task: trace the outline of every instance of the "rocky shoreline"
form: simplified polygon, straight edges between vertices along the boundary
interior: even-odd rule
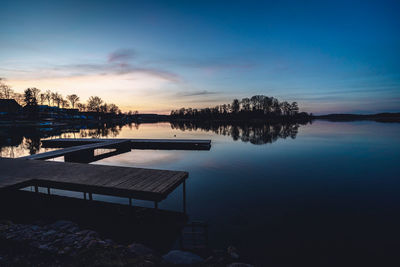
[[[177,250],[173,250],[163,255],[158,254],[156,251],[141,244],[135,243],[126,246],[118,244],[110,239],[103,239],[97,232],[85,229],[81,229],[78,225],[70,221],[60,220],[53,223],[15,224],[10,221],[0,221],[0,266],[144,266],[215,266],[246,267],[253,266],[245,263],[240,263],[240,258],[236,250],[232,247],[222,251],[215,251],[210,255],[205,258],[190,252]]]

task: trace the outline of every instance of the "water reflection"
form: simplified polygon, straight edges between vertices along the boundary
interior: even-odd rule
[[[121,130],[124,125],[120,124],[102,124],[98,125],[79,125],[55,127],[48,128],[44,127],[0,127],[0,157],[9,157],[13,158],[29,154],[30,155],[42,152],[41,143],[41,139],[52,138],[113,138],[118,136]],[[132,124],[128,126],[132,129]]]
[[[230,124],[218,122],[197,122],[181,121],[176,122],[157,124],[145,124],[143,130],[139,131],[140,124],[111,124],[89,125],[78,125],[48,128],[28,127],[0,127],[0,157],[12,157],[12,158],[40,153],[49,150],[41,147],[41,140],[49,138],[130,138],[139,133],[141,138],[179,138],[186,137],[186,133],[198,132],[203,131],[224,136],[230,136],[235,141],[240,140],[244,142],[259,145],[273,143],[279,139],[296,138],[300,125],[305,125],[309,122],[283,123],[238,123]],[[181,132],[178,135],[177,131]]]
[[[300,125],[305,125],[309,122],[299,123],[276,123],[272,124],[268,123],[254,123],[250,124],[246,123],[241,123],[229,124],[214,122],[197,122],[182,121],[178,122],[171,122],[171,129],[178,129],[182,131],[193,131],[202,130],[208,132],[212,132],[219,135],[231,136],[234,141],[240,140],[243,142],[249,142],[252,144],[259,145],[271,143],[275,142],[280,138],[284,139],[289,138],[295,139]]]

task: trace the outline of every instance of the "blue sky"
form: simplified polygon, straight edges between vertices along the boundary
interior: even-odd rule
[[[0,77],[4,77],[14,90],[19,91],[31,86],[58,91],[63,94],[77,93],[84,102],[90,95],[98,95],[108,102],[114,102],[126,110],[138,110],[144,112],[167,112],[171,109],[182,107],[206,107],[257,94],[274,96],[281,100],[298,101],[303,110],[317,114],[335,112],[353,112],[362,113],[400,110],[400,2],[391,1],[163,1],[11,1],[3,1],[0,16]]]

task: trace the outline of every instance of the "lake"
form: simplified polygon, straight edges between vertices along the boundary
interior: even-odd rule
[[[366,121],[342,122],[315,121],[311,124],[285,128],[238,128],[226,126],[209,129],[172,125],[168,123],[145,124],[117,127],[106,130],[92,130],[84,129],[61,132],[52,137],[165,138],[212,139],[211,151],[136,150],[91,163],[109,165],[142,167],[189,171],[186,187],[187,193],[187,213],[191,221],[202,221],[208,223],[210,245],[215,248],[225,248],[233,244],[242,254],[263,266],[270,264],[274,266],[331,265],[392,264],[397,259],[400,237],[400,123],[381,123]],[[40,147],[40,139],[46,137],[45,133],[36,137],[16,136],[3,130],[1,134],[1,157],[16,157],[49,150]],[[178,188],[164,201],[159,204],[160,209],[182,210],[182,189]],[[98,199],[127,204],[127,199],[97,196]],[[139,204],[151,207],[152,203],[135,201]]]

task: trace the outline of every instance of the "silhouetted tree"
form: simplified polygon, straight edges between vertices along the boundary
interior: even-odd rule
[[[10,86],[4,83],[4,79],[0,78],[0,98],[5,99],[11,99],[14,93]]]
[[[60,107],[62,97],[59,93],[55,92],[53,92],[52,94],[51,92],[51,97],[53,105],[53,106],[56,105],[58,106],[56,107]]]
[[[37,100],[32,91],[30,88],[29,88],[24,91],[24,97],[25,105],[29,107],[33,106],[37,106]]]
[[[250,99],[248,98],[244,98],[241,100],[242,108],[243,110],[247,112],[248,111],[250,111]]]
[[[100,112],[104,113],[108,113],[109,109],[108,105],[109,104],[105,103],[104,104],[100,106]]]
[[[82,112],[86,111],[86,105],[82,103],[77,103],[77,108],[78,108],[80,112]]]
[[[103,102],[103,100],[99,97],[95,96],[91,96],[88,101],[87,104],[87,110],[90,111],[100,112],[100,108]]]
[[[52,94],[50,90],[47,90],[45,93],[45,98],[47,101],[49,106],[50,106],[50,102],[52,98]]]
[[[69,105],[68,101],[62,98],[61,97],[60,102],[62,108],[66,108],[70,106]]]
[[[299,108],[297,102],[292,102],[290,109],[291,113],[291,115],[294,115],[298,113],[299,112]]]
[[[14,99],[19,105],[24,106],[25,104],[24,98],[24,94],[22,93],[13,93],[12,95],[12,99]]]
[[[38,100],[40,97],[40,89],[33,87],[34,88],[30,88],[32,92],[32,95]]]
[[[40,96],[39,100],[40,98],[40,104],[43,105],[46,100],[46,96],[45,93],[41,93]]]
[[[238,99],[234,99],[231,106],[232,110],[232,113],[238,113],[240,109],[240,103]]]
[[[75,108],[75,104],[79,101],[79,97],[75,94],[70,94],[72,95],[69,95],[66,97],[71,104],[71,107],[74,108]]]
[[[107,107],[109,108],[109,112],[115,114],[117,114],[118,113],[120,109],[115,104],[111,104]],[[132,113],[131,110],[130,112]]]

